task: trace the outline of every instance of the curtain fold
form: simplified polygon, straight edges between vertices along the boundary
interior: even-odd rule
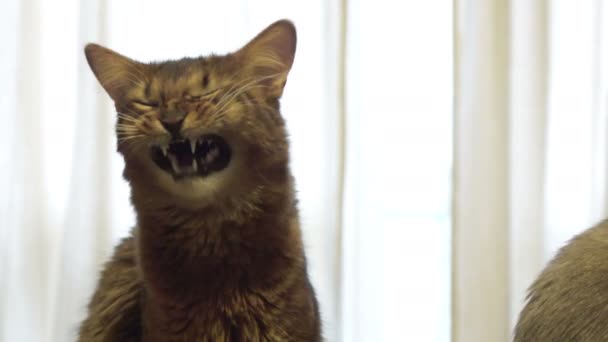
[[[522,306],[522,297],[543,266],[544,203],[546,165],[548,84],[549,13],[548,0],[514,0],[511,5],[510,36],[510,83],[509,152],[509,273],[510,277],[509,290],[512,295],[509,301],[510,322],[508,327],[512,331]]]
[[[52,334],[48,335],[49,341],[75,341],[80,323],[86,314],[87,305],[94,290],[103,264],[110,256],[115,243],[114,232],[120,229],[124,232],[127,227],[114,227],[110,224],[115,214],[111,205],[116,199],[112,184],[113,179],[122,177],[110,167],[114,152],[114,118],[107,96],[99,87],[83,56],[83,47],[88,42],[97,42],[103,44],[107,41],[106,22],[107,2],[102,0],[80,0],[77,15],[78,33],[75,44],[71,47],[78,56],[75,67],[77,71],[75,106],[77,115],[74,117],[72,155],[72,159],[65,212],[61,223],[60,254],[57,264],[56,292],[51,296],[54,300],[51,310]]]
[[[509,333],[508,324],[508,260],[509,188],[509,138],[508,134],[509,114],[509,2],[505,0],[494,1],[470,0],[458,1],[455,26],[455,36],[456,78],[455,82],[453,210],[452,215],[453,236],[452,245],[452,340],[456,342],[489,341],[506,341]]]
[[[10,159],[3,165],[9,171],[3,176],[7,179],[6,193],[4,217],[6,224],[20,227],[20,231],[7,231],[5,243],[2,247],[7,253],[2,274],[5,290],[13,289],[10,296],[3,292],[1,314],[4,322],[14,319],[16,324],[4,324],[0,337],[4,338],[16,336],[23,340],[37,340],[44,337],[48,329],[47,319],[49,313],[46,309],[49,298],[46,288],[39,288],[37,284],[46,283],[50,274],[47,254],[51,252],[52,245],[46,243],[51,233],[50,227],[46,224],[48,213],[46,206],[47,199],[37,196],[44,184],[37,171],[43,165],[41,114],[41,98],[28,96],[30,88],[34,93],[40,92],[41,50],[41,27],[39,23],[41,16],[40,2],[34,1],[7,8],[16,19],[10,21],[15,25],[11,32],[18,32],[12,56],[8,51],[3,53],[4,60],[10,63],[13,56],[14,72],[11,85],[13,89],[10,93],[14,98],[6,99],[4,113],[21,113],[15,118],[6,117],[7,135],[10,139],[2,149]],[[32,327],[27,324],[29,319],[35,322]],[[21,155],[28,155],[28,158],[17,158]],[[30,272],[30,268],[35,268],[38,272]]]

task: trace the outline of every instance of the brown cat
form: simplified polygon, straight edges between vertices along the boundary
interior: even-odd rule
[[[515,329],[514,341],[519,342],[573,341],[590,342],[608,341],[608,220],[607,220],[575,237],[564,247],[559,252],[531,286],[526,305],[522,311]]]
[[[118,150],[125,159],[124,177],[129,181],[137,220],[132,236],[122,241],[103,272],[97,289],[89,305],[89,315],[80,328],[79,341],[321,341],[319,312],[313,289],[308,278],[292,178],[289,168],[288,144],[285,123],[279,112],[279,100],[295,55],[296,33],[293,24],[288,21],[279,21],[270,26],[237,52],[223,56],[212,56],[146,64],[137,62],[98,45],[90,44],[85,49],[87,60],[96,77],[114,101],[118,116]]]

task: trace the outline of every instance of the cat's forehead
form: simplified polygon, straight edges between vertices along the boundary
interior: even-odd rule
[[[188,58],[180,60],[158,63],[151,65],[149,77],[144,89],[142,89],[143,95],[147,97],[179,97],[186,93],[194,95],[201,92],[212,90],[226,83],[231,77],[232,72],[227,62],[220,58]]]

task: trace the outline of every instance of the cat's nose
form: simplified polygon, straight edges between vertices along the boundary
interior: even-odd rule
[[[177,138],[182,137],[180,133],[185,116],[182,112],[174,112],[170,113],[167,113],[160,118],[161,123],[166,130],[171,134],[173,138]]]

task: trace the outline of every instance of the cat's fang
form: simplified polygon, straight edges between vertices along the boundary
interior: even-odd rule
[[[169,154],[168,157],[171,163],[171,165],[175,174],[179,174],[180,173],[180,169],[176,156],[172,155],[174,154]]]
[[[194,155],[196,151],[196,147],[197,141],[196,139],[190,139],[189,142],[190,140],[190,145],[192,154]]]
[[[166,145],[161,145],[160,148],[162,152],[164,157],[167,157],[168,151],[168,146]]]
[[[194,160],[193,158],[192,163],[192,167],[196,173],[197,171],[198,173],[198,166],[195,158]]]

